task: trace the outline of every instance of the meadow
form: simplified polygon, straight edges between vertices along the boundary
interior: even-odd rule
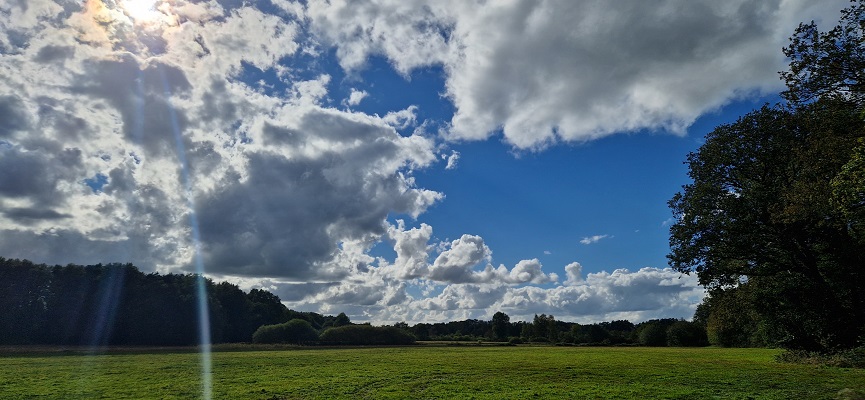
[[[773,360],[778,350],[762,349],[608,347],[458,346],[419,346],[405,347],[357,348],[286,348],[265,350],[254,348],[226,348],[212,353],[212,393],[214,399],[321,399],[344,398],[358,399],[407,398],[511,399],[544,398],[807,399],[856,399],[865,397],[865,370],[779,363]],[[89,355],[76,352],[8,351],[0,354],[0,399],[76,398],[184,399],[201,398],[200,355],[190,350],[163,349],[142,351],[113,351],[106,354]]]

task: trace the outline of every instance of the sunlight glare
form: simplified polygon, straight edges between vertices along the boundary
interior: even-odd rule
[[[127,15],[136,22],[151,22],[156,20],[163,16],[161,12],[157,8],[157,2],[160,0],[126,0],[121,2],[121,5]]]

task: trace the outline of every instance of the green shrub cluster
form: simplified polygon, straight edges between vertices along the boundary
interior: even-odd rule
[[[403,345],[415,343],[415,337],[403,330],[392,326],[385,326],[379,327],[368,325],[350,325],[346,326],[330,328],[324,331],[319,337],[319,343],[329,345]]]
[[[777,361],[781,362],[802,364],[821,365],[846,368],[865,368],[865,346],[861,346],[852,349],[848,349],[830,353],[826,353],[813,351],[795,350],[788,350],[780,354],[776,357]]]
[[[284,323],[260,326],[255,332],[252,337],[254,343],[269,344],[279,343],[300,344],[315,342],[318,338],[317,331],[313,328],[309,322],[301,319],[294,319]]]

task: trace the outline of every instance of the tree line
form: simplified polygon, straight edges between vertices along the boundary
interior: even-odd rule
[[[194,345],[200,342],[197,293],[198,275],[143,273],[131,264],[114,264],[50,266],[25,260],[0,258],[0,344],[10,345],[25,344],[101,346],[106,345],[156,345],[173,346]],[[260,326],[277,324],[296,319],[303,320],[316,330],[350,323],[346,315],[326,316],[315,313],[294,311],[285,307],[277,296],[265,290],[255,289],[245,292],[233,284],[205,279],[212,343],[250,342],[254,333]]]
[[[634,324],[626,320],[619,320],[589,324],[582,324],[557,320],[554,316],[545,314],[535,315],[531,321],[519,321],[511,322],[509,316],[499,310],[489,321],[474,319],[436,323],[420,323],[410,326],[404,322],[393,325],[410,333],[419,340],[430,341],[495,341],[513,344],[530,343],[546,343],[564,345],[633,345],[656,346],[705,346],[710,345],[703,324],[673,318],[655,319]]]
[[[420,323],[412,325],[402,322],[391,325],[379,326],[349,324],[344,326],[329,328],[319,332],[304,320],[293,320],[286,323],[262,326],[252,335],[255,343],[279,343],[341,345],[364,345],[411,344],[417,341],[476,342],[498,342],[506,344],[540,343],[562,345],[596,345],[601,346],[624,345],[694,347],[709,345],[704,326],[698,323],[675,319],[656,319],[634,324],[626,320],[621,320],[591,324],[581,324],[556,320],[552,315],[535,315],[532,322],[510,322],[507,314],[498,311],[491,320],[471,319],[437,323]]]

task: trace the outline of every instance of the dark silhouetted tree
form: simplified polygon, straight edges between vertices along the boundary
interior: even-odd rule
[[[343,312],[341,312],[335,317],[333,325],[334,326],[336,327],[349,325],[352,323],[351,322],[348,316]]]
[[[496,340],[504,341],[508,339],[511,324],[510,323],[510,317],[506,314],[500,311],[494,314],[491,321],[492,325],[492,329],[493,335]]]

